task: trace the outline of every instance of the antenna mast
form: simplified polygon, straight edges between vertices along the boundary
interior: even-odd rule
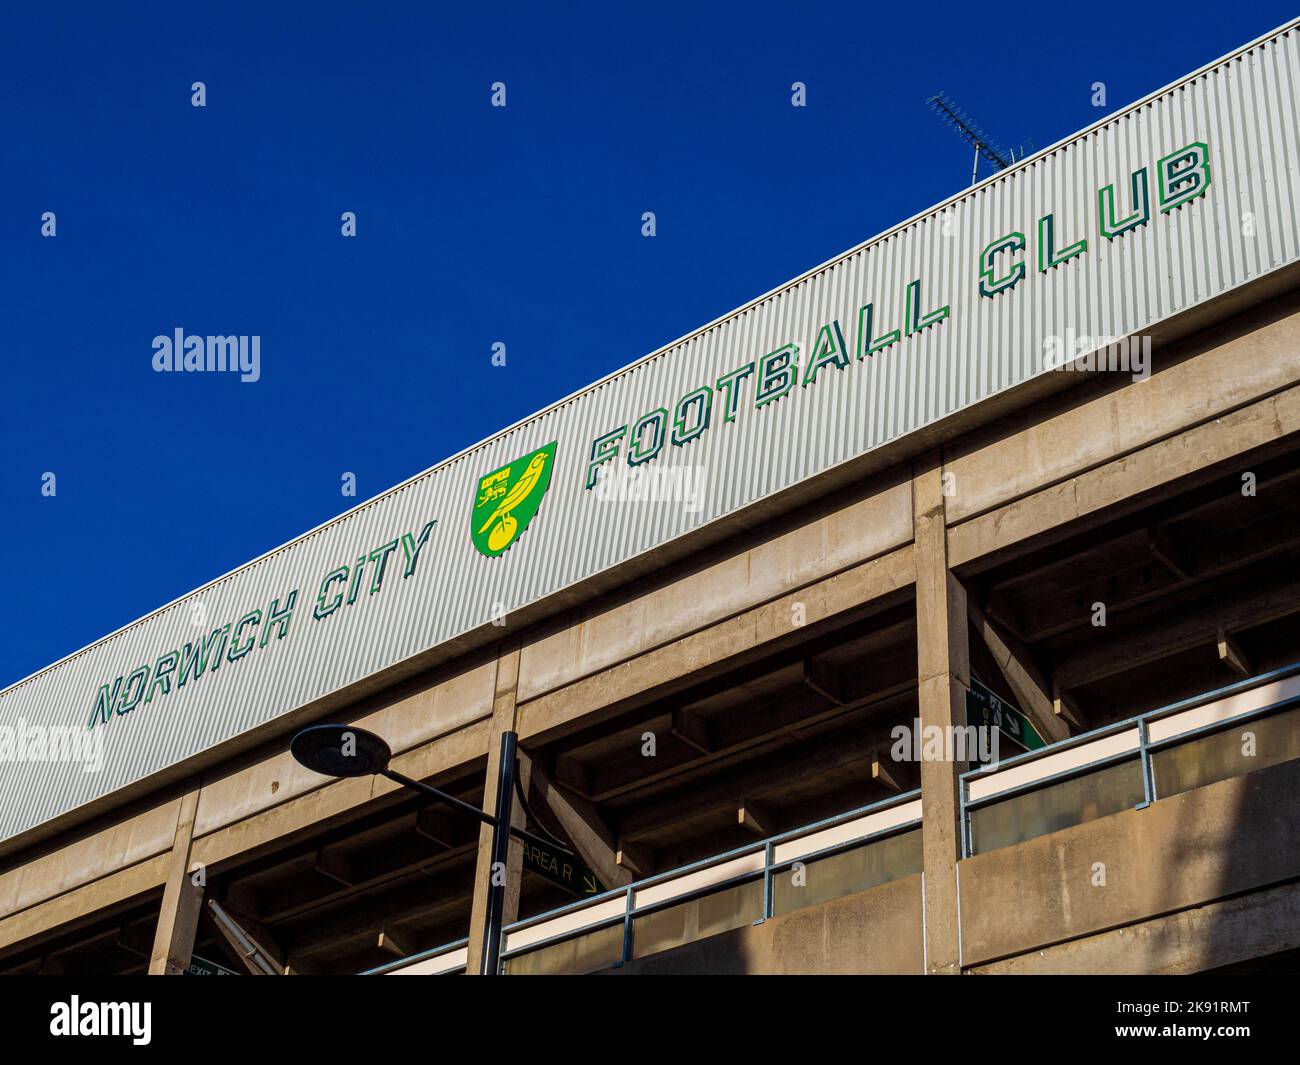
[[[977,184],[980,158],[982,157],[990,163],[995,173],[1009,167],[1019,158],[1023,158],[1032,148],[1032,144],[1028,142],[1016,149],[1006,151],[997,146],[978,124],[944,93],[938,93],[929,99],[928,104],[943,120],[974,148],[974,160],[971,185]]]

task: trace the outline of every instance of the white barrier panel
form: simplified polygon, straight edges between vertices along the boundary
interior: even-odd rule
[[[893,828],[920,821],[922,801],[918,800],[876,812],[784,842],[773,848],[773,861],[779,863],[841,845],[847,845]],[[763,851],[757,851],[634,890],[632,907],[639,909],[670,902],[747,875],[762,873],[764,866]],[[505,951],[511,953],[550,939],[578,934],[606,920],[626,913],[626,897],[622,895],[507,934]]]
[[[1209,725],[1221,722],[1300,696],[1300,674],[1299,674],[1197,707],[1150,722],[1147,733],[1151,742],[1158,742]]]
[[[621,895],[573,912],[560,915],[548,921],[512,932],[506,936],[505,951],[512,952],[554,937],[579,932],[606,919],[624,915],[626,907],[625,897]]]
[[[1050,755],[985,776],[979,776],[969,781],[969,798],[973,800],[984,798],[1073,769],[1104,758],[1130,751],[1137,752],[1140,746],[1139,730],[1134,727],[1118,733]]]
[[[422,959],[403,968],[391,970],[383,975],[441,975],[466,968],[468,961],[468,947],[461,947],[433,957]]]
[[[920,822],[922,801],[917,800],[884,810],[777,845],[774,849],[774,863],[789,861],[913,822]]]

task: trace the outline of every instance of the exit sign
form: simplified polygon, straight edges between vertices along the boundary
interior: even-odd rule
[[[1002,737],[1010,740],[1023,750],[1034,750],[1045,746],[1045,741],[1025,715],[1004,701],[991,690],[973,677],[966,698],[968,724],[977,726],[996,727]]]

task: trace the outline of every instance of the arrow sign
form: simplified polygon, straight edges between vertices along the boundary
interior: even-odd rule
[[[602,893],[605,889],[593,871],[570,856],[527,841],[521,841],[523,849],[523,866],[577,897],[586,897]]]
[[[1007,703],[973,676],[966,696],[967,722],[972,725],[997,727],[1001,735],[1009,739],[1022,750],[1034,750],[1045,746],[1045,741],[1025,715]]]

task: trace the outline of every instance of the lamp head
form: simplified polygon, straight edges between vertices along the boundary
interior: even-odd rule
[[[391,757],[391,751],[387,743],[378,735],[352,725],[336,724],[322,724],[303,729],[294,736],[290,745],[291,754],[303,766],[322,775],[334,777],[351,777],[378,774],[386,769]]]

